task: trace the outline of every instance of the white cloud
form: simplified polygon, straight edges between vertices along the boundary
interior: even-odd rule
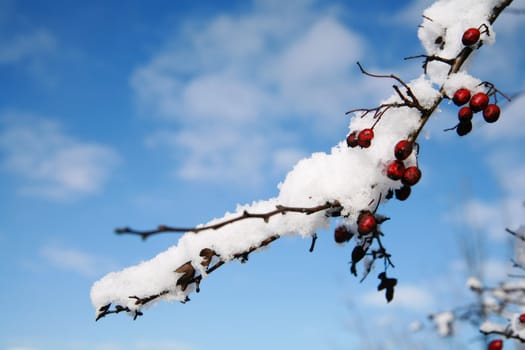
[[[505,139],[504,132],[491,134],[495,139],[484,139],[485,143],[480,143],[486,151],[484,160],[493,176],[497,180],[487,184],[499,191],[498,196],[488,199],[474,198],[465,202],[459,210],[453,210],[448,214],[451,221],[481,233],[488,233],[488,237],[494,240],[503,240],[509,237],[504,228],[515,228],[524,223],[523,219],[525,195],[525,159],[521,148],[522,142],[518,132],[509,131],[509,139]],[[518,124],[509,126],[509,130],[513,128],[520,129]],[[488,125],[486,129],[490,129],[493,125]]]
[[[189,180],[215,180],[220,179],[230,181],[240,180],[244,183],[256,185],[264,179],[264,173],[258,172],[264,165],[270,145],[263,136],[256,133],[248,132],[242,134],[232,130],[219,127],[213,129],[199,129],[187,130],[176,135],[176,139],[181,148],[190,151],[191,157],[187,158],[177,172],[181,178]]]
[[[112,170],[119,162],[119,157],[115,151],[108,147],[98,144],[79,141],[67,135],[57,122],[17,112],[8,112],[3,116],[0,132],[0,168],[18,176],[22,184],[19,192],[24,195],[39,196],[54,199],[68,199],[78,195],[92,194],[100,191],[107,180]]]
[[[409,25],[414,27],[418,25],[422,22],[421,16],[424,10],[431,5],[435,1],[431,0],[413,0],[411,3],[400,11],[394,14],[392,18],[394,21],[400,24]]]
[[[465,203],[461,212],[460,216],[455,219],[472,229],[472,230],[480,232],[489,232],[492,238],[502,238],[504,225],[502,221],[502,208],[499,207],[499,203],[490,202],[490,203],[473,199]]]
[[[13,37],[8,39],[4,39],[0,41],[0,64],[6,64],[17,63],[24,60],[32,59],[41,55],[46,55],[54,52],[57,48],[57,40],[48,30],[42,29],[36,29],[31,32],[22,34],[18,34]]]
[[[166,45],[152,56],[151,60],[136,68],[129,81],[136,94],[138,105],[143,113],[164,121],[163,134],[170,130],[176,121],[177,129],[171,131],[173,139],[165,144],[154,142],[157,146],[167,146],[179,156],[178,175],[185,179],[202,180],[234,181],[238,184],[258,183],[265,174],[283,171],[289,160],[305,152],[298,147],[300,140],[294,138],[295,130],[300,128],[312,131],[321,139],[330,137],[333,143],[345,137],[348,119],[343,114],[349,107],[378,94],[378,90],[371,84],[360,84],[366,79],[358,71],[354,63],[364,54],[365,46],[360,36],[341,23],[332,8],[322,8],[311,1],[293,1],[277,6],[275,1],[255,1],[250,9],[240,14],[224,14],[205,20],[188,20],[173,36],[166,38]],[[159,134],[154,133],[148,137],[148,143]],[[293,137],[283,137],[285,131]],[[361,91],[354,89],[358,83]]]
[[[497,200],[485,201],[477,199],[473,199],[466,202],[459,211],[453,213],[451,220],[457,224],[463,225],[479,233],[487,233],[489,238],[493,240],[500,241],[504,240],[510,236],[505,232],[505,228],[510,228],[517,227],[523,223],[523,199],[519,197],[509,196]]]
[[[511,147],[501,148],[499,147],[487,155],[487,162],[491,169],[498,179],[500,187],[507,193],[512,195],[512,196],[525,198],[525,157],[521,154],[522,150],[517,150]]]
[[[481,262],[479,268],[479,272],[481,273],[481,277],[484,283],[491,285],[498,283],[506,279],[511,271],[512,267],[510,260],[499,260],[494,258],[486,257]],[[452,270],[454,274],[460,273],[467,276],[468,271],[466,263],[464,260],[454,260],[450,265]]]
[[[68,247],[57,245],[48,245],[41,248],[40,252],[40,256],[53,266],[62,270],[71,271],[86,277],[96,277],[115,269],[116,265],[107,259],[87,253],[83,251]]]
[[[396,306],[400,308],[418,311],[428,311],[435,303],[432,294],[429,293],[427,288],[421,287],[414,285],[402,284],[395,287],[395,293],[393,301],[388,305]],[[364,295],[361,299],[363,303],[372,306],[384,306],[386,303],[384,293],[375,291],[373,291]]]

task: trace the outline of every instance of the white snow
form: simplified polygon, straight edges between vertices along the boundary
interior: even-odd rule
[[[484,333],[489,333],[493,332],[500,333],[505,333],[507,329],[507,325],[505,324],[496,323],[491,321],[485,321],[480,327],[480,331]]]
[[[449,75],[444,83],[443,87],[447,96],[451,98],[454,94],[456,90],[463,88],[469,89],[472,95],[478,92],[485,92],[484,88],[481,84],[481,80],[471,76],[463,70],[459,72],[454,74]]]
[[[394,159],[393,148],[398,141],[406,138],[420,126],[421,113],[413,107],[389,108],[374,127],[375,136],[369,148],[349,148],[344,140],[333,147],[330,153],[315,153],[297,163],[278,186],[279,192],[277,197],[240,206],[236,210],[208,223],[220,222],[240,215],[245,211],[252,213],[265,213],[273,210],[279,205],[298,207],[313,207],[337,200],[343,207],[343,223],[355,231],[358,213],[363,210],[374,210],[379,200],[384,201],[389,188],[400,188],[401,182],[388,179],[385,174],[386,164]],[[200,253],[203,248],[213,249],[222,261],[231,261],[235,255],[257,246],[266,238],[276,235],[283,236],[296,234],[307,237],[329,226],[329,220],[323,211],[310,215],[295,213],[272,216],[267,223],[258,218],[239,221],[218,229],[184,234],[177,244],[148,261],[105,276],[94,284],[91,291],[92,303],[97,310],[110,303],[136,310],[142,308],[129,296],[146,297],[167,291],[165,295],[152,301],[148,305],[164,300],[183,300],[196,288],[193,284],[184,290],[174,284],[181,275],[173,271],[189,261],[198,273],[206,277]],[[433,20],[425,20],[419,32],[419,36],[428,54],[442,55],[450,59],[462,50],[461,37],[465,29],[487,23],[487,13],[496,4],[497,0],[468,0],[460,1],[440,0],[425,11],[425,16]],[[461,85],[474,90],[479,81],[465,73],[459,73],[445,80],[449,66],[436,62],[429,64],[428,73],[408,83],[421,105],[426,108],[431,106],[442,96],[438,89],[434,88],[433,84],[441,85],[446,81],[447,94]],[[350,122],[349,131],[357,131],[371,127],[376,121],[371,113],[363,117],[356,112]],[[454,315],[445,313],[434,318],[441,333],[448,332]],[[443,49],[437,48],[434,42],[439,35],[444,36],[445,44]],[[402,102],[396,92],[382,103]],[[405,162],[406,167],[417,163],[414,152]],[[494,39],[494,32],[490,28],[490,39]],[[483,34],[482,39],[486,43],[489,39]],[[405,88],[399,85],[401,93],[405,93]]]
[[[467,281],[466,284],[468,288],[474,291],[478,291],[477,292],[481,291],[482,287],[482,283],[481,282],[478,278],[474,277],[470,277]]]
[[[449,311],[445,312],[443,312],[438,314],[434,314],[432,317],[432,321],[433,321],[436,327],[437,331],[440,336],[449,336],[453,334],[453,324],[455,317],[453,313]]]
[[[491,9],[501,2],[501,0],[464,0],[460,1],[450,0],[442,0],[436,2],[424,11],[424,20],[418,32],[418,36],[422,44],[426,51],[426,54],[430,56],[434,55],[449,59],[456,57],[464,47],[461,40],[463,33],[470,28],[478,28],[483,25],[487,26],[489,35],[482,33],[480,39],[485,44],[492,44],[495,39],[495,34],[488,22],[488,15]],[[449,71],[450,66],[444,62],[434,61],[429,63],[427,70],[433,81],[437,84],[441,85],[445,80]]]

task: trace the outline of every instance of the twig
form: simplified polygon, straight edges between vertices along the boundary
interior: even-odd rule
[[[255,218],[260,219],[267,223],[271,217],[280,214],[285,214],[291,212],[295,212],[310,215],[328,209],[338,209],[342,207],[338,201],[324,203],[326,204],[311,207],[287,207],[289,206],[276,205],[276,209],[265,213],[250,213],[246,210],[240,215],[231,219],[225,220],[218,223],[205,226],[200,226],[187,228],[173,227],[162,225],[158,226],[157,229],[149,230],[137,230],[127,227],[115,229],[115,234],[125,234],[138,235],[144,240],[150,236],[162,233],[180,233],[189,232],[198,233],[207,230],[216,230],[228,225],[242,220]]]
[[[420,58],[425,58],[422,67],[423,68],[425,73],[427,73],[427,69],[428,63],[432,62],[433,61],[437,61],[445,63],[451,66],[455,63],[455,59],[451,59],[445,58],[435,55],[426,55],[422,54],[422,55],[409,56],[404,58],[406,60]]]
[[[525,236],[514,231],[509,229],[510,228],[506,228],[505,231],[518,239],[525,242]]]
[[[410,87],[402,79],[397,76],[393,74],[383,75],[379,74],[375,74],[367,72],[359,62],[357,62],[358,67],[362,73],[368,76],[378,78],[386,78],[393,79],[400,83],[406,90],[407,95],[412,99],[410,100],[400,92],[398,87],[395,84],[393,87],[396,92],[405,103],[400,106],[406,106],[416,108],[421,111],[425,110],[421,105]]]

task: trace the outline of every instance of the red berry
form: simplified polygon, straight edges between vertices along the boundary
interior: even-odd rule
[[[495,122],[499,119],[500,113],[500,108],[495,104],[489,104],[483,111],[483,116],[486,122],[490,123],[494,123]]]
[[[347,136],[346,140],[347,146],[353,148],[357,146],[358,144],[357,135],[355,131],[353,131]]]
[[[480,30],[476,28],[468,28],[464,33],[462,37],[462,43],[466,46],[471,46],[477,43],[480,38]]]
[[[390,162],[387,167],[387,175],[390,179],[394,180],[398,180],[402,178],[405,171],[405,167],[402,161],[398,160],[397,160]]]
[[[370,211],[364,211],[359,215],[357,224],[358,226],[358,232],[363,235],[368,234],[376,230],[377,224],[375,217]]]
[[[456,128],[456,131],[459,136],[464,136],[469,133],[472,129],[472,123],[469,119],[468,121],[463,121],[458,124]]]
[[[460,122],[465,122],[470,121],[473,117],[473,112],[471,108],[466,106],[464,107],[462,107],[458,112],[458,118]]]
[[[520,324],[521,323],[525,323],[525,314],[521,314],[519,317]]]
[[[402,179],[402,183],[408,186],[412,186],[418,183],[421,177],[421,173],[420,169],[416,166],[411,166],[407,168],[406,168],[405,172],[403,175]]]
[[[407,140],[402,140],[397,143],[395,147],[394,152],[396,159],[401,160],[405,160],[412,153],[413,147],[413,143]]]
[[[503,341],[500,339],[495,339],[490,342],[488,346],[488,350],[502,350],[503,348]]]
[[[349,240],[353,237],[353,233],[348,230],[345,225],[341,225],[337,227],[336,228],[334,232],[334,239],[336,243],[343,243]]]
[[[473,112],[478,112],[485,109],[489,103],[489,98],[487,94],[481,92],[473,95],[470,101],[470,108],[471,108]]]
[[[464,88],[461,88],[456,91],[453,96],[453,101],[455,105],[460,106],[464,105],[464,104],[468,103],[471,97],[471,94],[469,90]]]
[[[411,192],[411,187],[406,185],[397,190],[396,188],[395,192],[395,196],[397,200],[403,201],[407,199],[410,196]]]
[[[371,141],[374,137],[374,133],[372,129],[368,128],[367,129],[363,129],[358,135],[358,143],[362,148],[366,148],[370,146],[371,145]]]

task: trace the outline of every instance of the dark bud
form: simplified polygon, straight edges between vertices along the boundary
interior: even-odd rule
[[[361,246],[359,245],[355,247],[354,248],[351,255],[352,261],[353,263],[357,263],[362,260],[366,253],[365,249]]]
[[[352,131],[347,137],[346,140],[347,146],[353,148],[357,146],[358,144],[358,139],[356,131]]]
[[[216,255],[214,251],[212,249],[208,248],[205,248],[201,250],[199,254],[203,259],[202,258],[201,264],[202,266],[207,268],[211,262],[212,258]]]
[[[385,290],[385,297],[387,301],[388,302],[392,301],[394,296],[394,288],[397,284],[397,279],[393,278],[388,278],[385,272],[383,272],[378,275],[379,280],[380,278],[380,283],[377,288],[378,291]]]
[[[138,317],[143,316],[143,313],[141,311],[137,310],[134,313],[133,321],[134,319],[135,321]]]
[[[363,246],[359,245],[355,246],[352,252],[351,256],[352,260],[350,269],[352,274],[357,277],[356,264],[360,261],[361,261],[366,254],[366,250]]]
[[[376,223],[379,225],[380,224],[384,223],[386,221],[390,220],[390,217],[385,216],[380,214],[375,214]]]
[[[468,134],[472,129],[472,122],[470,121],[465,121],[459,123],[456,128],[456,133],[460,136],[464,136]]]
[[[348,230],[346,226],[342,225],[339,225],[334,231],[334,239],[336,243],[343,243],[348,241],[352,238],[354,234],[349,230]]]
[[[411,187],[406,185],[405,185],[400,188],[395,190],[395,196],[397,200],[403,201],[407,199],[410,196],[411,192]]]
[[[175,270],[176,273],[180,273],[183,275],[178,278],[176,285],[182,286],[181,287],[181,291],[185,291],[188,285],[193,282],[193,279],[195,275],[195,270],[191,263],[191,261],[188,261]]]

